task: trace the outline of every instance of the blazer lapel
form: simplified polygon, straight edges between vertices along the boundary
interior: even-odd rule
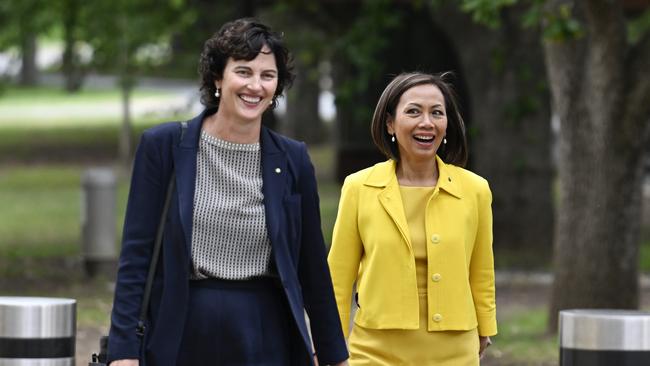
[[[397,227],[399,231],[410,250],[412,250],[411,238],[407,220],[404,211],[398,182],[395,173],[395,164],[392,160],[383,163],[377,164],[368,178],[365,183],[367,185],[384,189],[378,195],[379,201]]]
[[[191,254],[191,242],[193,215],[193,210],[196,176],[196,162],[198,147],[198,142],[204,117],[211,113],[206,110],[196,117],[189,121],[187,130],[180,144],[174,146],[173,151],[174,165],[176,176],[176,186],[178,197],[179,212],[187,250]]]
[[[286,175],[291,173],[288,170],[286,152],[282,150],[273,138],[269,130],[262,126],[260,139],[261,145],[261,158],[263,185],[264,205],[265,205],[267,228],[272,246],[280,242],[279,238],[280,230],[280,223],[283,218],[282,207],[282,201],[285,195],[288,180]]]

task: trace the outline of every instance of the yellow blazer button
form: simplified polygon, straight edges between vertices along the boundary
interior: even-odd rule
[[[431,237],[431,239],[432,243],[437,244],[440,242],[440,235],[438,234],[433,234]]]
[[[439,273],[436,273],[432,275],[432,279],[435,283],[436,282],[440,281],[442,277]]]
[[[434,322],[438,322],[442,321],[443,318],[441,314],[434,314],[432,318]]]

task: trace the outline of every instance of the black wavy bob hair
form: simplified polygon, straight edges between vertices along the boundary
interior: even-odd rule
[[[446,133],[447,142],[438,149],[437,154],[444,162],[463,167],[467,164],[468,150],[466,138],[465,125],[458,106],[457,98],[451,83],[446,80],[452,77],[452,73],[448,72],[440,74],[430,74],[419,72],[411,72],[398,75],[385,87],[375,109],[371,126],[371,133],[374,143],[385,156],[399,162],[400,158],[398,146],[390,140],[391,136],[388,132],[387,127],[388,120],[396,115],[396,108],[402,95],[408,90],[416,86],[429,84],[438,87],[444,97],[448,123]]]
[[[214,96],[216,89],[215,80],[222,80],[223,72],[229,59],[250,61],[254,59],[261,51],[264,46],[268,47],[275,58],[278,75],[278,83],[272,102],[271,109],[277,107],[277,98],[282,95],[284,89],[290,87],[295,77],[292,64],[292,56],[284,44],[282,35],[273,31],[267,26],[252,18],[242,18],[224,24],[219,31],[206,41],[199,62],[198,71],[201,78],[201,102],[208,108],[218,108],[219,98]]]

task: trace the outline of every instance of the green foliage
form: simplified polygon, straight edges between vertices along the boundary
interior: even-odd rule
[[[543,27],[543,35],[546,39],[554,41],[564,41],[579,38],[585,33],[582,25],[572,14],[573,8],[571,4],[561,4],[552,10],[548,10],[545,6],[547,0],[525,0],[528,4],[528,8],[521,19],[521,23],[523,27],[534,27],[541,24]],[[463,11],[471,14],[475,22],[485,25],[493,29],[500,27],[501,23],[500,19],[503,9],[524,1],[522,0],[462,0],[460,6]],[[433,0],[434,4],[445,0]],[[650,21],[646,21],[646,27]]]
[[[500,15],[503,8],[516,4],[518,0],[462,0],[461,5],[461,9],[466,12],[471,13],[474,21],[492,28],[498,28],[501,24]]]
[[[132,86],[134,73],[163,63],[169,55],[166,48],[174,31],[191,20],[191,13],[180,11],[184,1],[172,0],[159,1],[153,0],[103,0],[83,3],[82,15],[86,41],[94,48],[93,61],[95,65],[104,69],[116,72],[121,75],[121,82],[128,86]]]
[[[547,12],[543,14],[544,24],[543,36],[548,40],[559,42],[580,38],[584,35],[584,30],[582,25],[572,14],[572,6],[568,4],[562,4],[556,8],[554,12]]]
[[[296,65],[301,73],[298,77],[308,78],[312,81],[318,81],[320,76],[318,68],[319,64],[323,59],[327,59],[331,53],[331,41],[334,37],[327,30],[328,21],[324,5],[320,2],[301,2],[285,0],[277,3],[261,15],[263,19],[268,19],[276,30],[289,30],[283,33],[285,41],[292,52]]]
[[[542,22],[544,12],[543,10],[544,4],[547,0],[530,0],[530,6],[524,14],[522,18],[522,24],[525,28],[529,28],[536,27]]]
[[[645,36],[650,32],[650,8],[648,8],[639,16],[635,18],[630,20],[627,24],[628,42],[633,45],[637,43]]]
[[[388,43],[384,35],[392,29],[398,26],[400,21],[400,15],[392,10],[390,6],[390,1],[382,0],[380,1],[364,1],[363,8],[360,15],[344,36],[339,41],[337,46],[344,51],[346,55],[360,73],[356,79],[351,81],[347,86],[352,94],[365,92],[370,79],[380,75],[382,69],[381,54],[388,47]]]
[[[0,27],[0,49],[6,49],[13,46],[20,47],[21,41],[24,37],[44,32],[48,27],[52,25],[53,20],[49,13],[54,3],[61,0],[53,0],[53,2],[45,2],[37,0],[31,0],[9,1],[0,1],[0,23],[3,27]]]
[[[360,95],[366,94],[369,86],[383,74],[384,65],[382,61],[382,53],[387,52],[389,45],[387,36],[390,31],[399,25],[402,20],[401,14],[394,10],[390,0],[380,0],[376,1],[366,0],[363,4],[360,14],[348,30],[338,41],[335,46],[351,64],[352,69],[348,74],[356,76],[347,79],[337,86],[336,96],[338,105],[344,105],[348,107],[343,109],[352,111],[351,121],[358,121],[365,124],[371,119],[373,108],[358,102]]]

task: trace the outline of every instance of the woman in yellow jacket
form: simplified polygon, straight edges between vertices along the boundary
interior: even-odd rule
[[[372,120],[372,135],[375,143],[389,159],[347,177],[344,183],[328,259],[344,333],[348,341],[351,365],[447,365],[451,366],[478,365],[480,356],[490,343],[489,336],[497,334],[492,237],[491,193],[486,180],[463,168],[467,158],[465,129],[452,89],[442,76],[408,72],[395,77],[381,95]],[[356,282],[355,300],[358,306],[351,332],[349,332],[353,287]]]

